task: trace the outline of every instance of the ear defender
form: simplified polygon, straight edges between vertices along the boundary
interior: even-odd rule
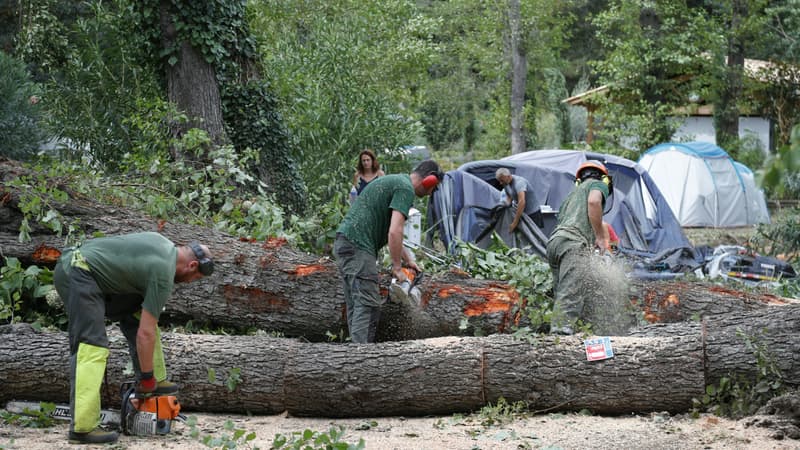
[[[612,178],[610,176],[606,167],[602,162],[595,160],[588,160],[580,166],[576,172],[575,181],[576,186],[581,184],[583,180],[581,176],[584,169],[592,169],[598,171],[598,175],[601,175],[600,180],[601,181],[608,186],[611,187],[613,182]]]
[[[612,182],[612,181],[611,177],[607,175],[603,175],[600,180],[601,181],[608,186],[611,186]],[[582,181],[581,179],[576,178],[575,183],[576,186],[580,185]]]
[[[429,189],[436,187],[439,183],[439,178],[437,174],[433,173],[428,175],[422,180],[422,184],[424,188]]]
[[[199,271],[205,276],[208,276],[212,274],[214,270],[214,261],[207,256],[198,242],[193,241],[189,243],[189,246],[193,252],[199,264],[198,267]]]

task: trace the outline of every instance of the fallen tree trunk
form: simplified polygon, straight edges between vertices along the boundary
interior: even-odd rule
[[[718,383],[721,377],[752,376],[759,363],[747,341],[757,341],[777,363],[786,386],[800,386],[800,363],[793,340],[800,331],[800,305],[751,311],[738,318],[706,318],[700,323],[689,322],[645,327],[634,336],[611,338],[615,357],[601,361],[587,361],[581,337],[540,336],[529,342],[505,334],[481,338],[451,337],[368,345],[311,343],[264,336],[183,335],[165,332],[164,343],[171,378],[183,386],[179,399],[187,410],[271,414],[285,410],[294,415],[342,417],[359,416],[448,414],[475,410],[502,397],[511,402],[526,401],[532,410],[575,410],[586,408],[601,414],[658,411],[685,412],[692,408],[692,399],[702,397],[706,385]],[[60,332],[40,333],[17,326],[0,340],[0,400],[66,401],[68,392],[66,335]],[[117,404],[120,383],[130,377],[121,373],[127,362],[124,340],[117,333],[112,346],[104,398],[107,405]]]
[[[73,192],[68,201],[56,205],[68,222],[77,223],[86,237],[97,234],[111,235],[142,231],[157,231],[176,242],[186,242],[196,239],[208,244],[214,254],[218,269],[213,276],[195,283],[177,285],[163,317],[163,321],[181,324],[189,320],[214,326],[251,327],[314,341],[325,341],[332,335],[339,337],[344,335],[346,324],[342,287],[334,262],[327,258],[296,251],[280,239],[258,242],[239,239],[210,228],[161,221],[112,205],[102,204]],[[504,333],[514,325],[529,326],[528,317],[518,314],[524,303],[512,286],[495,280],[476,280],[458,272],[426,277],[421,286],[423,301],[419,306],[389,303],[383,309],[378,335],[380,341],[419,339],[439,336]],[[791,301],[773,296],[738,292],[709,284],[673,282],[635,282],[630,291],[632,301],[642,309],[644,318],[651,323],[681,321],[708,315],[745,312],[771,305],[782,305]],[[5,256],[18,258],[25,264],[53,267],[64,242],[49,229],[32,223],[31,242],[19,243],[18,232],[23,216],[19,204],[21,192],[5,182],[25,174],[23,167],[7,160],[0,160],[0,178],[4,183],[0,191],[0,248]],[[390,276],[386,273],[381,282],[385,294]],[[469,325],[462,329],[461,323],[467,316]]]
[[[716,317],[722,315],[739,315],[769,306],[781,306],[800,303],[798,300],[781,297],[768,293],[736,290],[729,287],[708,282],[691,282],[675,280],[669,281],[654,281],[632,280],[629,287],[629,293],[632,300],[644,314],[644,319],[651,323],[669,323],[700,319],[707,316]]]
[[[79,224],[81,233],[87,236],[98,234],[111,235],[142,231],[158,231],[177,243],[196,239],[208,244],[214,254],[218,269],[213,276],[195,283],[178,285],[165,310],[164,321],[178,323],[191,320],[216,326],[251,327],[315,341],[325,341],[330,335],[343,336],[346,325],[342,288],[334,262],[327,258],[296,251],[280,239],[258,242],[238,239],[210,228],[161,221],[115,206],[102,204],[72,192],[68,201],[56,204],[58,209],[69,221]],[[518,314],[524,302],[510,285],[498,281],[473,279],[458,273],[449,273],[426,278],[422,285],[423,299],[421,307],[389,303],[383,309],[378,335],[380,341],[417,339],[449,335],[504,333],[515,325],[530,325],[526,316]],[[708,284],[677,282],[635,283],[631,291],[632,299],[644,312],[645,319],[654,323],[686,320],[692,317],[753,310],[772,304],[783,304],[788,301],[772,296],[751,294],[727,290]],[[5,181],[0,191],[0,247],[4,256],[19,258],[23,263],[52,267],[65,243],[49,229],[32,223],[31,242],[19,243],[18,235],[23,216],[19,206],[20,191],[8,185],[7,181],[25,174],[25,170],[12,162],[0,160],[0,180]],[[469,317],[469,327],[461,329],[461,321]],[[388,273],[381,282],[384,290],[389,281]]]
[[[67,221],[78,224],[83,235],[112,235],[143,231],[156,231],[179,243],[198,240],[207,244],[213,253],[217,269],[212,276],[194,283],[177,285],[162,317],[165,322],[182,323],[188,320],[219,326],[242,328],[252,327],[312,341],[325,341],[331,333],[340,337],[347,328],[341,282],[334,260],[294,250],[282,239],[271,239],[265,242],[240,239],[210,228],[156,220],[126,209],[98,203],[77,193],[70,193],[70,200],[55,204]],[[426,278],[420,287],[423,294],[421,308],[389,303],[384,309],[378,335],[379,340],[404,340],[465,333],[502,333],[520,319],[518,312],[521,300],[515,290],[506,283],[473,279],[457,272]],[[19,243],[19,228],[24,217],[19,205],[20,192],[5,182],[25,174],[25,170],[13,162],[0,159],[0,180],[5,181],[0,191],[0,247],[5,257],[16,257],[25,265],[33,264],[53,268],[64,244],[63,239],[47,228],[33,223],[30,242]],[[464,316],[472,317],[469,330],[461,330],[458,325]],[[384,295],[391,277],[387,272],[381,282]]]

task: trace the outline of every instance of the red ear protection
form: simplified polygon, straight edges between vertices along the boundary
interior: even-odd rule
[[[439,182],[439,177],[435,174],[431,174],[427,176],[422,180],[422,184],[424,188],[429,189],[437,186]]]

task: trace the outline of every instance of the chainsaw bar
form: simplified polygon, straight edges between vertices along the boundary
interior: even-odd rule
[[[42,412],[41,403],[29,401],[8,401],[5,407],[6,411],[16,414],[35,416]],[[100,411],[100,424],[106,426],[118,426],[120,423],[120,415],[119,411],[104,409]],[[52,418],[60,420],[69,421],[71,418],[69,405],[57,404],[54,410],[49,414]]]

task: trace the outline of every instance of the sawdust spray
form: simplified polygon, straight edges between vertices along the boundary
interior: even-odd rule
[[[628,281],[623,261],[608,254],[602,255],[593,252],[586,265],[582,269],[582,295],[585,300],[583,316],[584,320],[592,324],[592,332],[596,335],[606,336],[621,335],[627,335],[629,331],[635,324],[635,315],[630,304]]]

